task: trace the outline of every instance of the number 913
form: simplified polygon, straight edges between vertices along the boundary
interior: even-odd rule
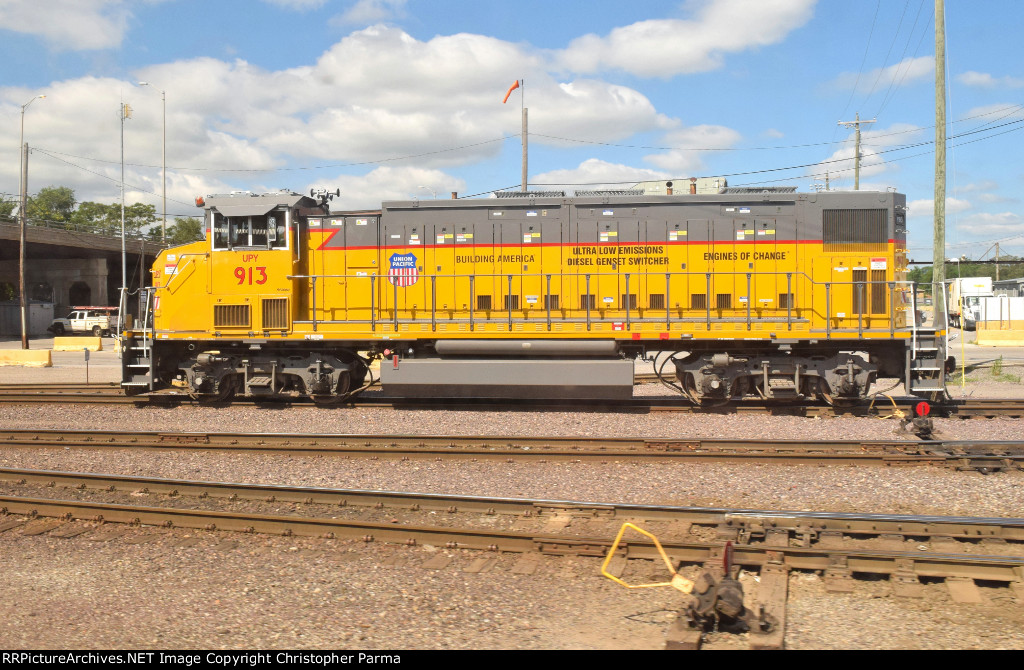
[[[250,285],[254,284],[261,285],[267,282],[268,278],[266,271],[266,267],[245,267],[239,266],[234,269],[234,275],[240,285],[247,283]],[[254,282],[254,270],[256,271],[257,276]]]

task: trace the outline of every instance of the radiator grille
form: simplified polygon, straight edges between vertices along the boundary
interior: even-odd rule
[[[888,218],[886,209],[857,210],[849,209],[823,210],[823,234],[824,250],[834,252],[883,251],[887,249],[888,235]]]
[[[649,299],[648,303],[650,309],[665,309],[665,294],[649,294]]]
[[[732,294],[720,294],[722,293],[716,295],[716,309],[732,309]]]
[[[262,326],[263,330],[275,329],[283,330],[288,329],[289,325],[288,312],[288,298],[266,298],[262,300]]]
[[[250,306],[246,304],[241,305],[214,305],[214,324],[215,328],[222,328],[239,327],[248,328],[250,325]]]
[[[504,298],[504,309],[508,311],[519,310],[520,295],[505,295]]]
[[[691,309],[700,310],[707,310],[707,294],[691,294]]]
[[[871,310],[873,314],[887,314],[887,303],[886,296],[887,290],[885,270],[871,270]]]
[[[867,270],[861,270],[853,269],[852,274],[853,284],[851,284],[853,311],[854,314],[867,314],[866,303],[870,294],[866,283],[867,279]]]

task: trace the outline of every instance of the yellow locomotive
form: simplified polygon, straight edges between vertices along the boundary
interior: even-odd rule
[[[913,290],[906,280],[906,196],[891,192],[794,193],[792,189],[728,189],[720,195],[649,196],[617,192],[527,192],[480,199],[385,202],[377,212],[331,212],[332,193],[237,193],[196,200],[205,208],[206,240],[162,251],[152,270],[152,288],[144,292],[134,327],[126,329],[122,384],[128,394],[179,385],[207,397],[305,395],[328,404],[367,388],[370,361],[382,358],[380,381],[386,394],[403,397],[630,397],[635,357],[654,357],[688,399],[708,404],[745,396],[768,398],[862,398],[876,376],[903,378],[911,392],[927,396],[944,391],[942,333],[921,329],[913,317]]]

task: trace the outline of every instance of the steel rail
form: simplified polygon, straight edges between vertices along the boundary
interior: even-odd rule
[[[0,481],[77,489],[90,489],[204,498],[209,497],[347,507],[392,508],[410,511],[439,511],[490,515],[598,517],[612,519],[626,518],[665,522],[676,522],[719,527],[719,534],[761,534],[767,530],[786,530],[796,533],[839,532],[859,536],[903,535],[917,537],[937,536],[975,541],[987,539],[1024,542],[1024,518],[947,516],[836,512],[819,512],[625,503],[609,503],[552,499],[529,499],[357,489],[236,483],[0,467]]]
[[[410,525],[291,516],[199,510],[0,496],[0,506],[8,514],[156,526],[333,538],[348,538],[413,546],[421,544],[499,552],[538,552],[543,554],[604,557],[611,548],[614,539],[606,537],[578,537],[508,531]],[[839,564],[854,572],[891,575],[908,573],[921,577],[962,577],[1020,584],[1024,575],[1024,557],[817,547],[812,548],[738,544],[733,546],[732,557],[736,565],[762,567],[772,564],[803,570],[827,570]],[[721,558],[723,543],[691,542],[667,540],[660,544],[674,561],[689,563],[707,563]],[[655,543],[643,539],[619,544],[621,558],[656,560],[661,555]]]
[[[178,449],[226,450],[265,453],[331,454],[350,457],[381,457],[409,459],[471,458],[481,460],[534,460],[680,462],[744,461],[829,464],[940,465],[962,469],[991,471],[1024,467],[1024,441],[800,440],[754,440],[719,438],[600,438],[554,437],[310,434],[244,433],[77,430],[0,429],[0,446],[23,448],[80,448],[173,450]]]
[[[922,401],[918,397],[900,396],[834,407],[821,404],[800,404],[766,401],[741,401],[715,407],[696,407],[677,396],[639,396],[617,401],[590,401],[582,400],[546,401],[540,406],[537,401],[509,399],[421,399],[403,400],[377,393],[360,395],[336,407],[378,407],[392,409],[457,409],[517,411],[668,412],[687,414],[756,414],[810,416],[882,416],[899,413],[904,416],[912,416],[914,407]],[[139,408],[172,405],[224,407],[229,405],[291,407],[308,407],[314,404],[305,396],[241,397],[227,401],[197,399],[179,390],[166,390],[127,396],[116,383],[20,384],[0,384],[0,403],[12,405],[66,403],[96,405],[125,405]],[[972,397],[931,404],[935,416],[978,417],[1024,417],[1024,399],[977,399]]]
[[[466,408],[535,411],[565,410],[606,411],[610,409],[626,411],[667,411],[685,413],[757,413],[816,416],[854,415],[858,416],[891,414],[896,410],[912,417],[914,406],[921,401],[917,397],[876,398],[871,402],[860,402],[845,406],[832,407],[820,404],[795,404],[778,401],[739,401],[716,407],[697,407],[680,397],[642,397],[613,401],[604,400],[590,401],[580,400],[546,401],[541,405],[534,400],[498,399],[413,399],[409,400],[386,397],[380,394],[365,394],[337,406],[432,407],[440,409]],[[126,397],[119,386],[113,383],[23,384],[0,384],[0,402],[11,404],[33,404],[61,402],[87,404],[117,404],[137,406],[164,405],[283,405],[312,406],[312,401],[302,396],[263,398],[236,398],[229,401],[218,401],[211,399],[194,399],[185,392],[169,390]],[[1024,417],[1024,398],[965,398],[933,403],[933,411],[938,415],[954,415],[960,417]]]

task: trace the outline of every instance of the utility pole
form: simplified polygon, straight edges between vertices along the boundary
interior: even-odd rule
[[[26,286],[26,274],[25,261],[27,216],[26,218],[27,199],[28,145],[24,141],[24,125],[25,111],[34,100],[45,98],[45,95],[36,95],[21,107],[21,117],[19,149],[22,158],[20,174],[21,182],[19,193],[20,244],[19,251],[19,289],[21,328],[22,349],[29,349],[28,330],[28,306]]]
[[[855,190],[859,190],[859,181],[861,154],[861,124],[875,123],[877,119],[867,120],[859,120],[859,113],[856,113],[854,121],[847,122],[841,121],[836,124],[848,127],[855,127]]]
[[[127,281],[127,277],[125,217],[125,202],[124,189],[125,185],[124,174],[124,120],[131,117],[131,106],[122,102],[120,109],[121,133],[121,173],[120,188],[121,210],[121,244],[122,266],[122,291],[127,290],[128,285]]]
[[[946,175],[945,52],[944,0],[935,0],[935,156],[934,201],[933,270],[933,303],[935,307],[935,328],[946,328],[946,307],[944,303],[945,261],[945,217]]]
[[[21,320],[21,329],[22,349],[29,349],[28,328],[26,278],[25,260],[26,244],[26,216],[27,192],[28,157],[29,152],[27,142],[22,147],[22,169],[21,174],[22,186],[20,194],[20,206],[19,210],[20,226],[19,273],[19,289]]]
[[[522,158],[521,191],[525,193],[527,190],[528,154],[528,109],[523,106],[522,115]]]

